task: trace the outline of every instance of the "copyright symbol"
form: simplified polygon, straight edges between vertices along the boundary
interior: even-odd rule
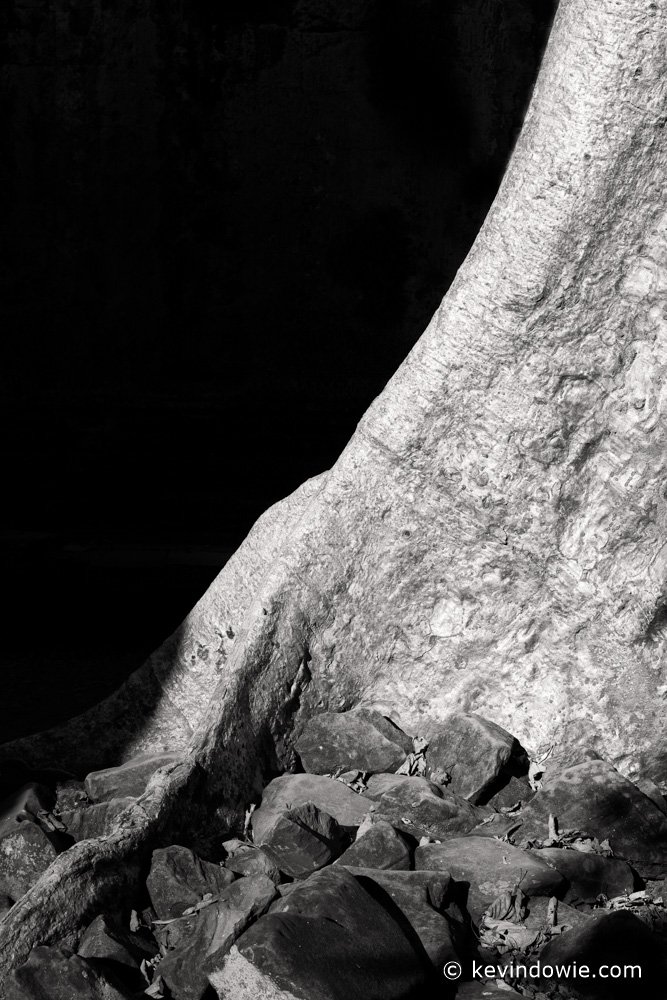
[[[447,962],[443,969],[444,976],[448,980],[455,980],[459,979],[462,973],[461,965],[457,962]]]

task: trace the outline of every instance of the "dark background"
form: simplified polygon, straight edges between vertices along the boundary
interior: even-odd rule
[[[175,628],[264,509],[334,461],[362,415],[423,330],[472,243],[496,190],[523,117],[555,7],[555,0],[302,0],[6,0],[0,11],[0,317],[2,325],[3,562],[5,583],[0,741],[63,719],[105,695]]]

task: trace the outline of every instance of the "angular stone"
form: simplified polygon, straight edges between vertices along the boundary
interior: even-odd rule
[[[105,915],[98,915],[87,928],[83,935],[77,951],[82,958],[101,961],[110,961],[131,969],[137,969],[143,959],[149,960],[157,954],[158,949],[154,942],[142,935],[125,929],[116,921]]]
[[[36,882],[56,857],[57,852],[46,832],[35,823],[26,820],[22,822],[15,822],[13,830],[4,834],[0,839],[0,893],[8,896],[15,901],[21,898]]]
[[[442,798],[442,787],[426,778],[419,776],[410,776],[401,774],[378,773],[369,776],[364,796],[374,800],[380,799],[386,792],[394,790],[407,782],[411,782],[413,787],[420,787],[425,791]]]
[[[131,797],[136,798],[144,792],[151,777],[159,768],[178,761],[181,757],[177,753],[164,751],[160,753],[141,753],[119,766],[92,772],[85,778],[85,791],[92,802],[103,802],[112,799]]]
[[[444,788],[439,796],[434,794],[412,779],[383,794],[376,805],[375,818],[385,820],[402,832],[418,837],[426,836],[439,840],[469,832],[491,812],[484,807],[475,807],[465,799]]]
[[[275,813],[310,802],[336,820],[341,827],[348,831],[353,831],[361,824],[374,803],[354,792],[343,783],[326,776],[306,774],[285,774],[270,781],[264,790],[260,807],[253,812],[251,825],[255,842],[260,843],[264,832],[273,822]]]
[[[106,972],[102,972],[78,955],[73,955],[52,947],[39,946],[32,950],[27,962],[10,974],[7,980],[5,1000],[129,1000],[133,994],[111,981]]]
[[[281,879],[280,872],[274,861],[270,858],[266,852],[259,847],[250,844],[244,846],[224,861],[225,868],[236,874],[244,876],[254,874],[262,874],[268,876],[277,885]]]
[[[463,883],[468,892],[465,904],[473,920],[477,922],[496,897],[518,885],[529,896],[563,896],[568,885],[562,875],[539,858],[539,852],[523,851],[507,843],[483,837],[470,836],[449,840],[441,844],[428,844],[418,848],[415,854],[415,869],[439,870],[448,872],[457,883]]]
[[[563,933],[571,931],[577,932],[589,925],[592,920],[599,919],[609,912],[600,908],[576,908],[561,900],[557,900],[556,923],[564,928]],[[538,930],[544,927],[549,918],[550,897],[532,897],[528,901],[524,923],[530,930]]]
[[[421,949],[413,943],[414,935],[406,933],[345,868],[326,868],[299,885],[291,894],[274,905],[277,909],[260,918],[238,941],[219,967],[211,973],[210,980],[219,996],[236,1000],[254,1000],[258,997],[311,1000],[403,1000],[410,996],[424,996],[434,974]]]
[[[371,825],[340,857],[336,862],[351,867],[375,869],[386,869],[409,870],[411,866],[411,851],[405,839],[387,822],[380,820]]]
[[[491,807],[498,810],[512,807],[520,803],[523,807],[532,799],[535,794],[526,776],[519,776],[511,775],[505,784],[487,800],[487,804]]]
[[[146,883],[151,903],[159,919],[166,920],[181,916],[184,910],[200,901],[208,893],[217,896],[227,888],[235,879],[234,873],[218,865],[200,859],[192,850],[180,845],[173,845],[165,848],[153,851],[150,870]]]
[[[543,975],[542,983],[551,987],[560,981],[570,995],[587,997],[591,1000],[612,1000],[630,997],[650,999],[665,996],[665,983],[667,979],[667,964],[663,938],[654,933],[639,919],[628,911],[619,911],[606,914],[574,932],[553,937],[540,953],[539,958],[543,970],[550,968],[555,975]],[[589,971],[586,979],[569,976],[562,979],[557,973],[558,967],[573,967],[576,962],[576,967],[587,966]],[[609,967],[621,968],[620,975],[612,979]],[[624,965],[634,967],[634,977],[623,971]]]
[[[77,842],[107,835],[112,831],[120,814],[133,805],[136,799],[128,797],[124,797],[65,811],[60,814],[60,819],[66,827],[67,832]]]
[[[599,894],[603,894],[609,898],[633,891],[637,888],[635,875],[629,865],[621,859],[559,848],[545,848],[534,852],[538,858],[558,870],[569,883],[564,899],[568,903],[593,902]]]
[[[447,961],[455,961],[458,956],[450,921],[444,911],[451,879],[447,873],[416,871],[391,871],[366,869],[349,869],[378,902],[382,904],[406,931],[405,921],[420,943],[432,964],[440,970]]]
[[[429,742],[426,754],[429,773],[436,771],[447,771],[451,776],[450,790],[476,804],[487,801],[510,777],[517,768],[517,761],[523,761],[526,774],[528,769],[528,759],[519,742],[509,733],[494,723],[474,714],[454,713],[442,721],[435,732],[426,732]],[[511,761],[513,766],[512,771],[508,770]],[[507,772],[505,779],[502,772]]]
[[[340,768],[372,772],[394,771],[402,764],[407,755],[404,749],[399,743],[387,738],[374,724],[375,713],[368,711],[363,712],[351,711],[340,713],[323,713],[308,719],[296,744],[296,749],[306,772],[317,774],[331,774]],[[387,723],[385,718],[385,732]]]
[[[271,825],[264,829],[259,843],[279,870],[294,878],[303,878],[331,863],[343,850],[343,834],[337,822],[310,802],[275,814]]]
[[[264,875],[252,875],[241,879],[226,888],[221,894],[218,902],[202,909],[191,926],[191,934],[183,937],[175,949],[168,952],[159,965],[159,973],[169,988],[171,995],[179,1000],[201,1000],[208,990],[208,972],[218,967],[236,939],[254,919],[264,913],[276,895],[276,889],[272,881]]]
[[[644,877],[658,877],[667,873],[667,816],[630,781],[609,764],[600,760],[591,760],[551,775],[545,772],[541,789],[521,813],[522,825],[516,836],[523,843],[536,839],[543,840],[547,837],[549,814],[556,816],[560,830],[575,829],[602,840],[608,839],[615,856],[623,858]]]

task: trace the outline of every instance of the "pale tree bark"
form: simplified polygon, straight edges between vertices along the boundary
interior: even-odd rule
[[[526,121],[498,196],[468,258],[421,340],[365,416],[335,467],[268,512],[174,637],[115,700],[61,731],[10,745],[7,752],[35,759],[80,760],[82,739],[100,749],[96,764],[144,748],[177,744],[184,762],[159,775],[110,837],[69,850],[0,924],[3,967],[23,959],[32,945],[70,932],[100,906],[105,894],[131,885],[140,852],[179,822],[200,832],[233,823],[268,769],[289,764],[292,731],[312,712],[373,703],[395,713],[408,730],[454,709],[474,710],[506,726],[529,746],[596,735],[605,757],[626,772],[667,780],[667,731],[664,717],[667,556],[667,310],[667,222],[664,180],[667,163],[667,6],[663,0],[562,0]],[[150,689],[150,718],[130,707],[141,685]]]

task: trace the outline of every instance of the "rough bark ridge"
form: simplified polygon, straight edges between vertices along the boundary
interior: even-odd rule
[[[127,868],[127,860],[172,820],[175,801],[205,802],[215,822],[235,820],[260,772],[289,760],[291,731],[305,713],[371,702],[399,710],[405,727],[456,708],[475,710],[508,727],[529,746],[563,739],[566,733],[594,732],[606,757],[626,772],[667,779],[667,738],[661,694],[664,678],[667,481],[665,432],[667,320],[663,313],[667,252],[663,181],[666,167],[667,13],[663,5],[633,0],[564,0],[558,13],[526,123],[498,197],[457,279],[423,337],[367,414],[335,467],[267,514],[172,640],[142,670],[164,697],[127,750],[171,743],[191,750],[171,776],[160,775],[111,837],[66,853],[0,925],[2,967],[21,960],[34,943],[74,930],[105,890],[104,871]],[[76,739],[101,734],[130,698],[127,693],[60,734],[56,754],[50,737],[18,742],[10,753],[72,760]],[[70,894],[52,893],[56,867]]]

